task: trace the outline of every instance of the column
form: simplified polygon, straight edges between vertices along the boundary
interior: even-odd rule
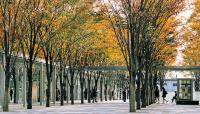
[[[75,80],[77,83],[77,88],[76,91],[77,89],[76,95],[77,93],[77,100],[81,100],[81,96],[79,95],[81,95],[80,84],[80,78],[79,74],[76,75],[78,76],[77,80]]]
[[[23,82],[22,87],[22,95],[23,93],[22,97],[23,103],[23,107],[27,106],[26,105],[26,94],[27,96],[26,91],[26,81],[27,83],[26,76],[26,72],[27,72],[25,67],[23,67],[23,71],[24,73],[23,77],[22,81],[23,79],[22,84]]]
[[[104,102],[105,98],[105,92],[104,89],[105,91],[104,85],[105,81],[104,80],[105,75],[103,75],[103,79],[102,88],[102,98]]]
[[[43,105],[44,99],[44,72],[43,63],[41,63],[40,76],[40,86],[39,84],[40,88],[40,105]]]
[[[0,53],[1,56],[3,56],[3,60],[1,57],[0,60],[1,60],[0,63],[1,61],[0,68],[0,107],[3,103],[4,96],[5,84],[5,73],[3,68],[4,60],[5,62],[5,58],[2,54],[4,53]]]
[[[67,104],[69,102],[70,98],[70,89],[68,81],[66,85],[67,98]]]
[[[4,92],[5,84],[5,74],[2,64],[0,64],[0,105],[4,104],[3,103]]]
[[[75,81],[74,88],[74,100],[78,100],[78,89],[77,86],[78,88],[78,83],[76,82]]]
[[[193,95],[194,97],[194,92],[196,92],[192,89],[194,88],[194,84],[192,79],[190,79],[191,87],[191,100],[195,99],[194,98]]]
[[[85,78],[84,76],[85,80],[84,89],[85,87],[84,92],[87,88],[87,92],[88,90],[88,81],[86,76],[87,74],[85,74]],[[86,96],[87,100],[89,98],[87,97]],[[86,91],[87,95],[88,96],[88,92],[87,93]],[[85,97],[85,93],[84,95]],[[84,96],[84,100],[85,98]],[[85,72],[86,73],[86,70]]]
[[[101,76],[100,76],[97,84],[97,101],[100,101],[100,80],[101,80]],[[100,74],[101,75],[101,74]]]
[[[18,104],[19,100],[19,82],[20,84],[19,80],[20,72],[19,73],[20,69],[20,66],[17,70],[16,79],[16,100]]]
[[[52,77],[52,87],[51,85],[52,91],[51,89],[52,97],[52,101],[54,105],[56,101],[56,76],[57,70],[56,72],[56,68],[55,66],[54,71]]]
[[[78,77],[77,84],[77,88],[78,100],[81,100],[81,96],[80,83],[80,79]]]

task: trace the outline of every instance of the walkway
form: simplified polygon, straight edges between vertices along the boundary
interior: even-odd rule
[[[10,107],[11,112],[6,113],[0,112],[0,114],[13,114],[17,113],[24,114],[128,114],[129,107],[127,102],[125,103],[121,101],[113,101],[109,102],[108,100],[108,102],[93,104],[94,103],[88,104],[83,104],[85,105],[77,104],[73,105],[57,106],[53,106],[49,108],[38,106],[33,106],[33,109],[31,110],[27,110],[23,108],[20,108],[23,106],[17,105],[11,105]],[[154,104],[144,109],[138,111],[135,113],[150,114],[199,114],[200,110],[200,106],[184,105],[177,105],[169,103],[167,104]]]

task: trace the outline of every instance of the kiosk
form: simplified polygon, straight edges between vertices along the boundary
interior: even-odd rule
[[[177,94],[178,96],[176,104],[187,105],[199,105],[199,101],[194,101],[193,98],[193,79],[177,79]]]

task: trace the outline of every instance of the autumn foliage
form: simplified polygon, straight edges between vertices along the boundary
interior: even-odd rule
[[[200,51],[199,53],[200,47],[200,20],[199,22],[200,14],[200,0],[195,0],[194,3],[194,7],[193,12],[185,28],[184,27],[184,32],[183,39],[184,37],[183,43],[185,46],[185,50],[183,51],[184,53],[184,60],[186,65],[195,66],[199,66],[200,64]]]
[[[131,99],[135,99],[136,81],[137,78],[137,89],[140,90],[140,81],[144,92],[143,106],[147,106],[147,99],[145,92],[149,94],[148,85],[153,89],[153,80],[157,75],[156,66],[169,65],[175,62],[176,52],[178,44],[177,39],[178,32],[176,31],[178,27],[179,21],[176,16],[183,8],[185,4],[184,0],[132,0],[109,0],[106,2],[103,0],[19,0],[1,0],[0,23],[0,51],[3,51],[6,58],[6,69],[7,91],[12,69],[10,62],[14,63],[13,55],[19,56],[23,56],[24,63],[26,68],[28,80],[28,93],[27,100],[28,104],[27,108],[32,109],[32,77],[34,70],[36,60],[40,61],[45,60],[47,82],[47,99],[46,106],[49,107],[50,103],[51,84],[53,69],[58,69],[58,74],[60,82],[61,95],[61,105],[64,105],[64,98],[63,93],[68,80],[72,97],[74,89],[75,80],[77,78],[76,72],[82,72],[84,68],[100,66],[127,66],[129,71],[130,79]],[[185,53],[186,63],[191,64],[198,65],[200,60],[199,46],[200,42],[199,20],[200,0],[196,0],[194,12],[189,22],[187,31],[184,36],[187,43]],[[131,101],[131,111],[135,111],[135,101]],[[8,111],[8,101],[5,105],[4,111]],[[74,103],[73,96],[70,102]],[[6,92],[5,97],[8,96],[8,92]],[[139,109],[142,105],[138,104]],[[88,72],[88,77],[90,76]]]

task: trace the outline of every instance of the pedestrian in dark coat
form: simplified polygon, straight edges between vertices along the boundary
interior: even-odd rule
[[[10,98],[12,102],[13,94],[14,93],[12,87],[10,90]]]
[[[123,101],[126,102],[126,90],[123,90],[122,94],[123,98]]]
[[[97,104],[97,98],[96,100],[97,96],[97,92],[95,88],[92,89],[91,98],[93,99],[93,103],[96,102]]]
[[[169,102],[165,99],[167,94],[168,94],[164,87],[162,87],[162,93],[163,103],[163,105],[166,100],[166,103]]]
[[[173,98],[172,99],[172,104],[175,99],[176,102],[177,98],[177,92],[175,90],[175,94]]]
[[[87,87],[84,92],[84,97],[86,101],[87,98],[87,91],[88,93],[87,89]]]
[[[154,92],[155,96],[155,100],[157,100],[155,102],[159,103],[159,89],[157,85]]]

